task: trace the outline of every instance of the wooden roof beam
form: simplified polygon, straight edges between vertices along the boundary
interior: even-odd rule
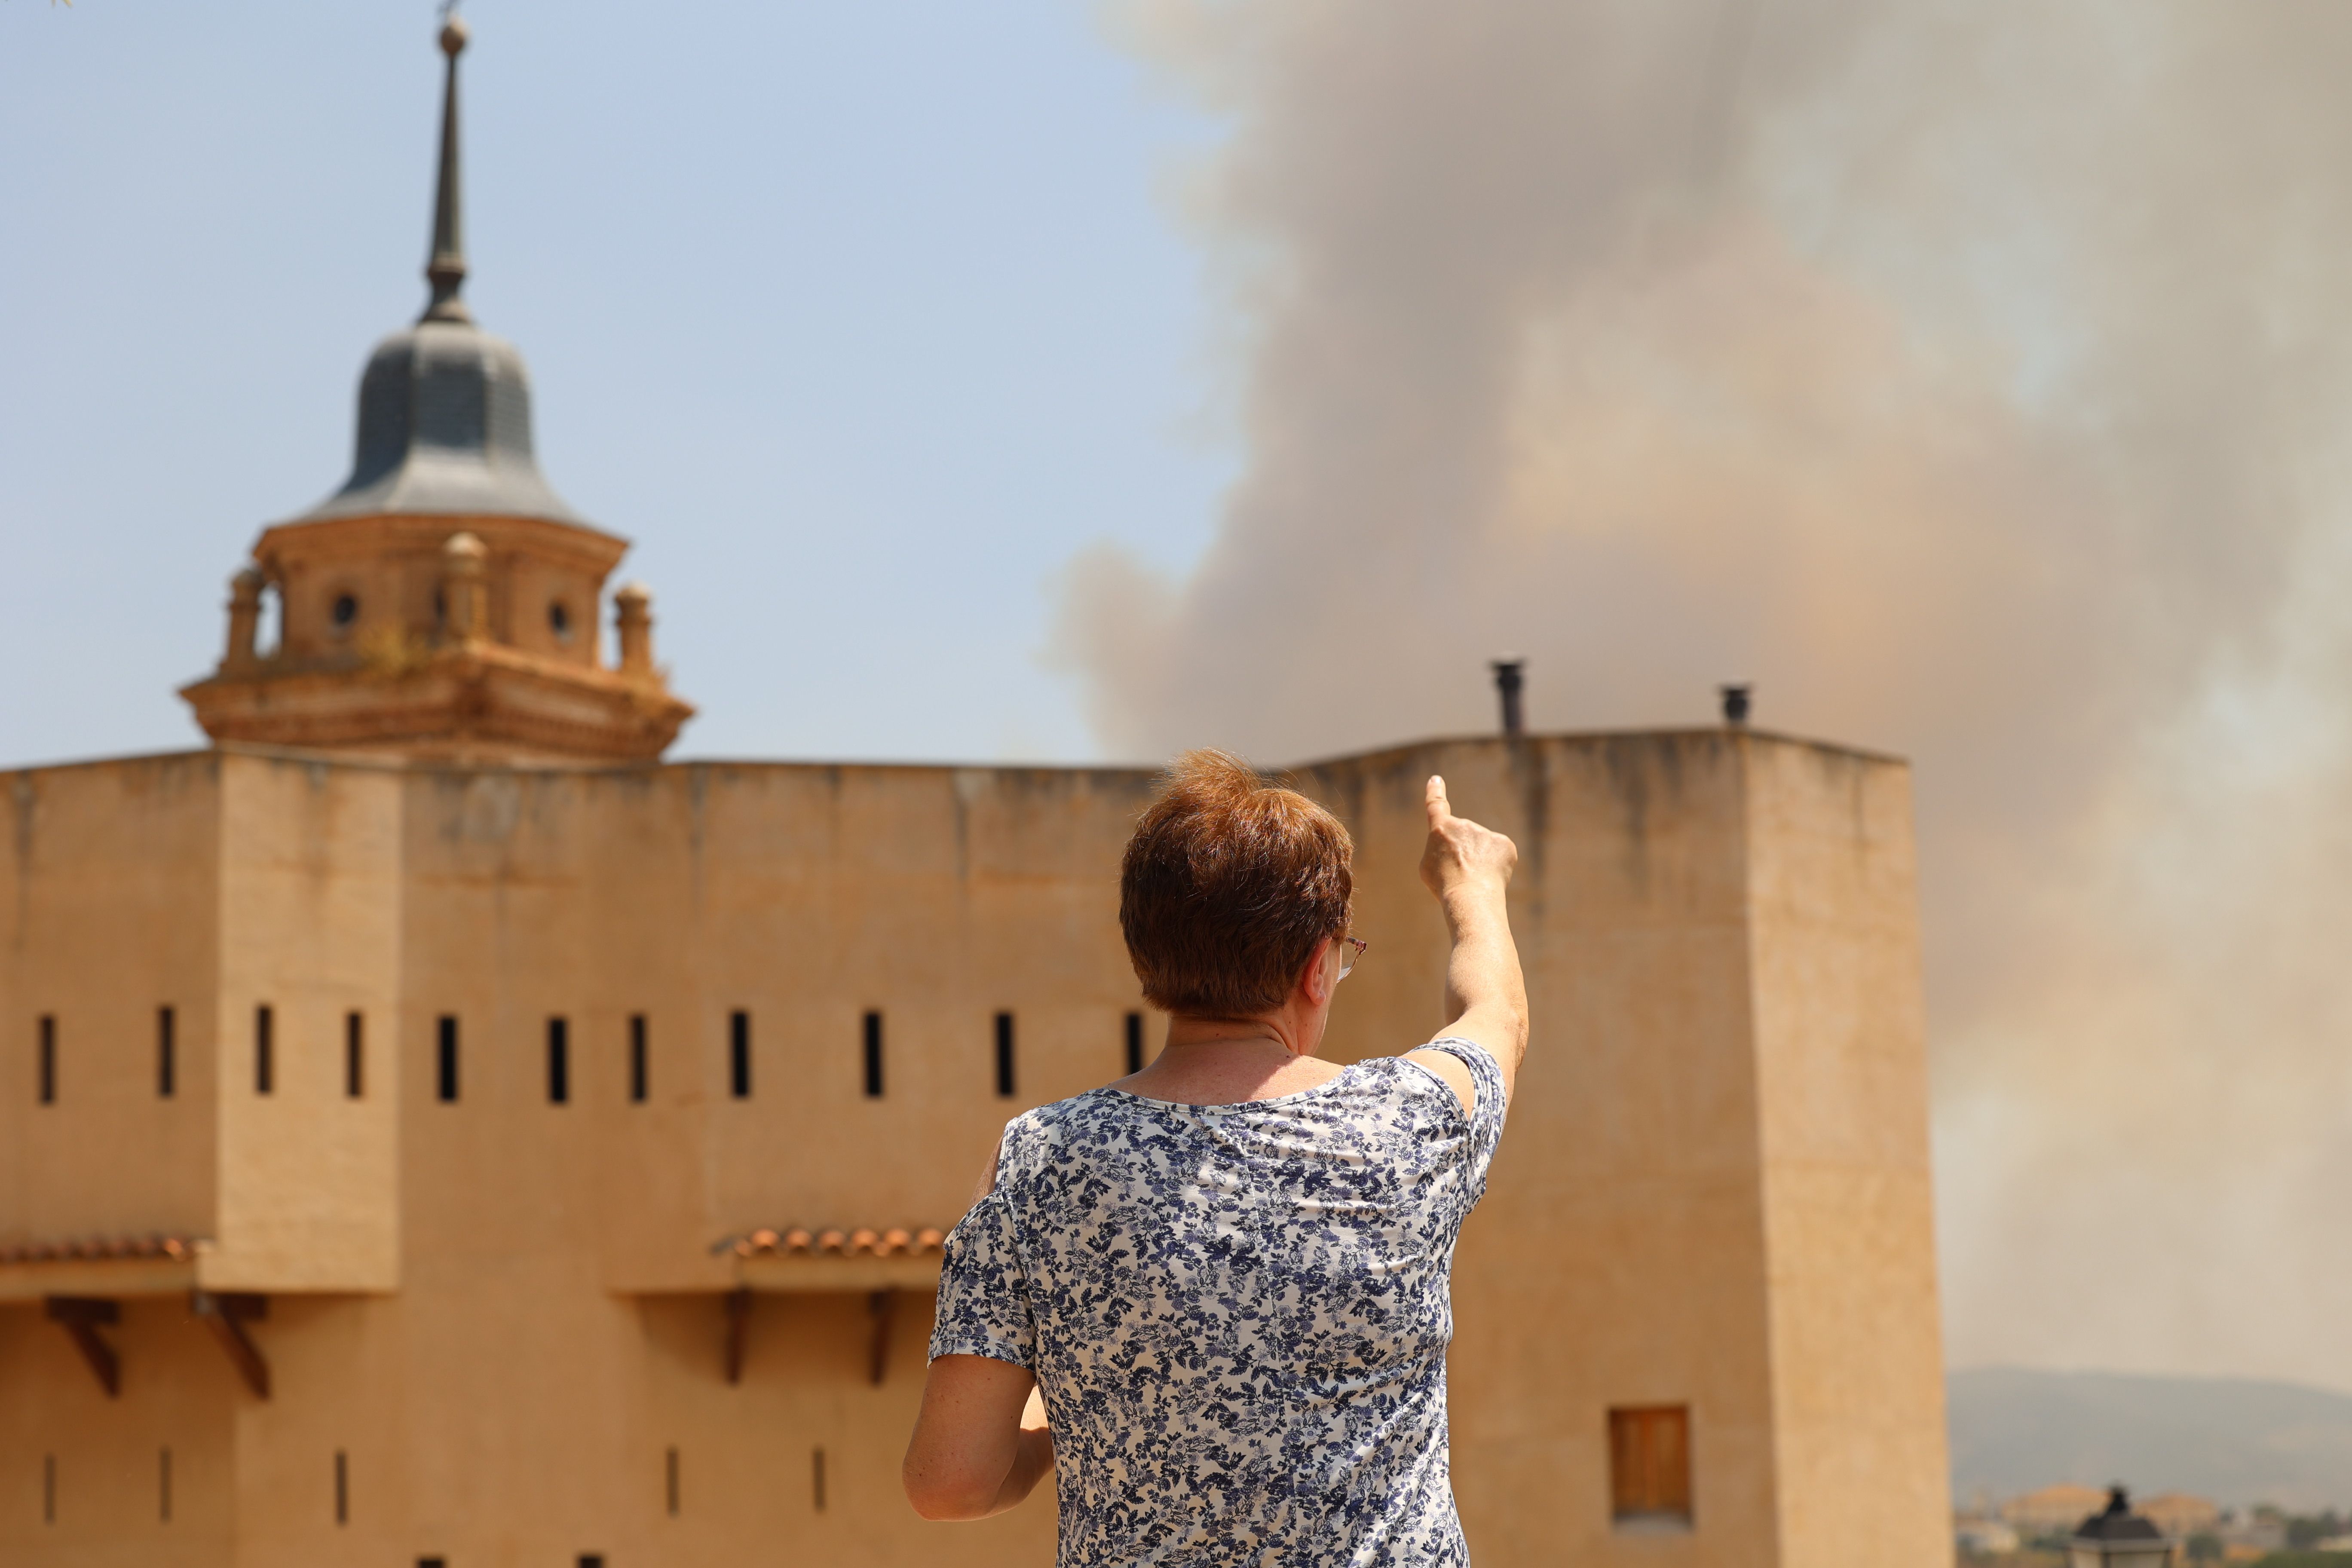
[[[116,1350],[97,1331],[100,1325],[113,1325],[120,1321],[120,1303],[110,1299],[51,1295],[44,1300],[47,1317],[65,1329],[110,1399],[120,1395],[120,1361]]]
[[[267,1318],[268,1296],[257,1293],[212,1292],[199,1289],[191,1292],[191,1310],[205,1322],[246,1384],[257,1398],[268,1401],[271,1394],[269,1367],[244,1325]]]

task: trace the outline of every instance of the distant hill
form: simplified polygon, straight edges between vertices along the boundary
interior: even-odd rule
[[[2231,1505],[2269,1501],[2297,1511],[2352,1504],[2352,1396],[2285,1383],[1989,1368],[1952,1373],[1948,1380],[1955,1501],[1967,1504],[1981,1490],[2000,1499],[2062,1480],[2096,1486],[2121,1479],[2140,1494],[2179,1489]]]

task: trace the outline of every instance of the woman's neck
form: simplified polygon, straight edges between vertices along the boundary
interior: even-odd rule
[[[1166,1044],[1169,1048],[1195,1049],[1202,1047],[1266,1046],[1294,1057],[1312,1054],[1312,1047],[1298,1037],[1301,1032],[1284,1018],[1213,1019],[1181,1016],[1171,1017]]]
[[[1171,1017],[1166,1047],[1149,1066],[1117,1085],[1140,1096],[1194,1104],[1226,1104],[1278,1098],[1308,1089],[1333,1077],[1341,1069],[1313,1056],[1322,1031],[1300,1026],[1309,1021],[1278,1015],[1241,1020]]]

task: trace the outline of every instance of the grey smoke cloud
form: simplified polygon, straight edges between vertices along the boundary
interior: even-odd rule
[[[1276,760],[1492,724],[1484,660],[1502,649],[1528,653],[1532,721],[1559,729],[1702,721],[1719,679],[1754,679],[1762,724],[1906,753],[1916,763],[1951,1358],[2273,1374],[2352,1384],[2352,1258],[2334,1195],[2352,1182],[2352,809],[2349,706],[2352,471],[2352,11],[2336,5],[1736,0],[1637,5],[1589,0],[1142,0],[1116,13],[1133,46],[1230,120],[1230,140],[1185,182],[1183,202],[1229,306],[1233,426],[1246,458],[1206,557],[1181,582],[1105,548],[1070,563],[1055,654],[1081,674],[1104,747],[1138,757],[1212,742]]]

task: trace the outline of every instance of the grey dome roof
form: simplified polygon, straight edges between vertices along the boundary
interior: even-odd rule
[[[362,377],[355,458],[352,475],[337,492],[294,521],[381,514],[465,514],[531,517],[578,524],[583,521],[554,493],[539,470],[532,448],[529,379],[520,355],[512,344],[465,321],[427,319],[379,342]]]
[[[446,68],[433,235],[425,273],[432,297],[418,323],[379,342],[362,377],[354,466],[342,488],[293,522],[387,514],[446,514],[536,518],[584,526],[583,521],[555,495],[540,472],[533,456],[528,374],[514,345],[479,330],[459,296],[467,270],[463,250],[458,136],[457,64],[468,36],[463,23],[450,16],[438,36]]]
[[[2110,1487],[2108,1501],[2102,1512],[2086,1517],[2076,1531],[2074,1540],[2098,1542],[2161,1542],[2165,1537],[2156,1522],[2130,1511],[2127,1489],[2120,1485]]]

